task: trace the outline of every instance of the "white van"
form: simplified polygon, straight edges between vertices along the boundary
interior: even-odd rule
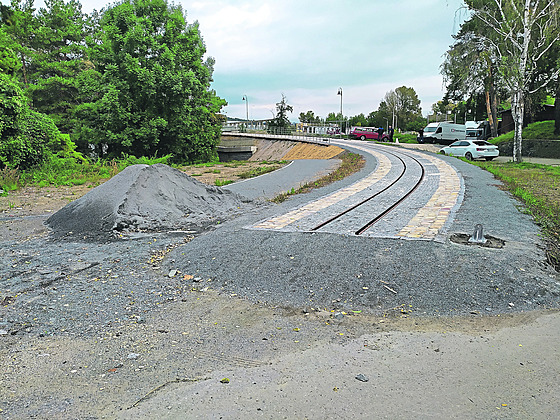
[[[466,140],[466,129],[464,124],[457,124],[450,122],[441,122],[439,123],[430,123],[424,130],[424,142],[429,143],[450,144],[458,140]]]
[[[424,129],[419,132],[419,136],[417,138],[418,143],[428,143],[432,142],[432,137],[434,134],[436,130],[439,125],[440,124],[436,122],[434,123],[429,123]]]
[[[488,121],[466,121],[465,125],[466,129],[466,138],[470,140],[486,140],[491,137],[491,132],[490,125]]]

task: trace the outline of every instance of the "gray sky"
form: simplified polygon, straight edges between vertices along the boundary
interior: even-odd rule
[[[341,102],[337,91],[342,88],[343,115],[350,116],[377,110],[380,102],[387,92],[403,85],[414,88],[422,102],[422,111],[425,116],[433,103],[441,99],[444,93],[443,82],[439,70],[444,54],[452,43],[452,35],[457,32],[465,16],[461,0],[201,0],[195,1],[175,0],[184,6],[189,24],[197,20],[209,55],[216,59],[213,87],[219,96],[227,100],[228,104],[223,111],[230,117],[246,118],[246,102],[241,99],[247,94],[250,119],[271,118],[283,93],[294,110],[289,119],[296,121],[300,113],[310,110],[323,118],[330,112],[339,113]],[[110,2],[90,0],[82,0],[83,11],[88,13],[95,9],[99,10]],[[36,6],[41,7],[43,3],[37,0]]]

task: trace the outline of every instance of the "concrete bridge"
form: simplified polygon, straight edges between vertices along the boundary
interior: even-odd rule
[[[279,134],[257,133],[235,133],[223,132],[221,136],[221,141],[218,147],[218,152],[220,161],[244,160],[248,160],[256,156],[258,151],[265,151],[271,148],[283,150],[287,151],[297,143],[306,143],[327,146],[331,145],[331,139],[327,137],[321,137],[298,134]],[[265,153],[259,159],[271,159]],[[282,146],[276,143],[284,143]]]

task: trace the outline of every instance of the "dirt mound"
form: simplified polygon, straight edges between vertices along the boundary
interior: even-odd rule
[[[229,218],[242,211],[242,207],[246,207],[248,201],[229,191],[204,184],[178,170],[162,164],[155,165],[135,165],[127,168],[105,183],[95,188],[79,199],[70,203],[49,218],[46,222],[56,236],[78,236],[88,238],[112,236],[116,233],[145,231],[156,232],[175,230],[190,230],[201,231],[221,220]]]
[[[343,152],[344,150],[337,146],[329,145],[321,145],[306,143],[298,143],[281,158],[284,160],[317,159],[331,159]]]
[[[257,150],[250,159],[251,161],[270,160],[290,160],[313,159],[331,159],[344,151],[339,146],[308,143],[302,143],[294,141],[262,139],[256,139],[251,144],[257,147]],[[224,142],[223,140],[222,144],[232,144],[232,142]]]

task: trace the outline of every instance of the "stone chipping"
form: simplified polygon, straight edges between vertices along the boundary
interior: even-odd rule
[[[56,237],[73,236],[88,238],[107,237],[133,232],[166,232],[176,230],[191,230],[199,232],[215,224],[240,214],[246,206],[251,206],[250,201],[232,192],[216,187],[206,185],[176,169],[163,164],[154,165],[134,165],[127,168],[113,178],[92,190],[82,197],[70,203],[47,219],[46,223]]]

